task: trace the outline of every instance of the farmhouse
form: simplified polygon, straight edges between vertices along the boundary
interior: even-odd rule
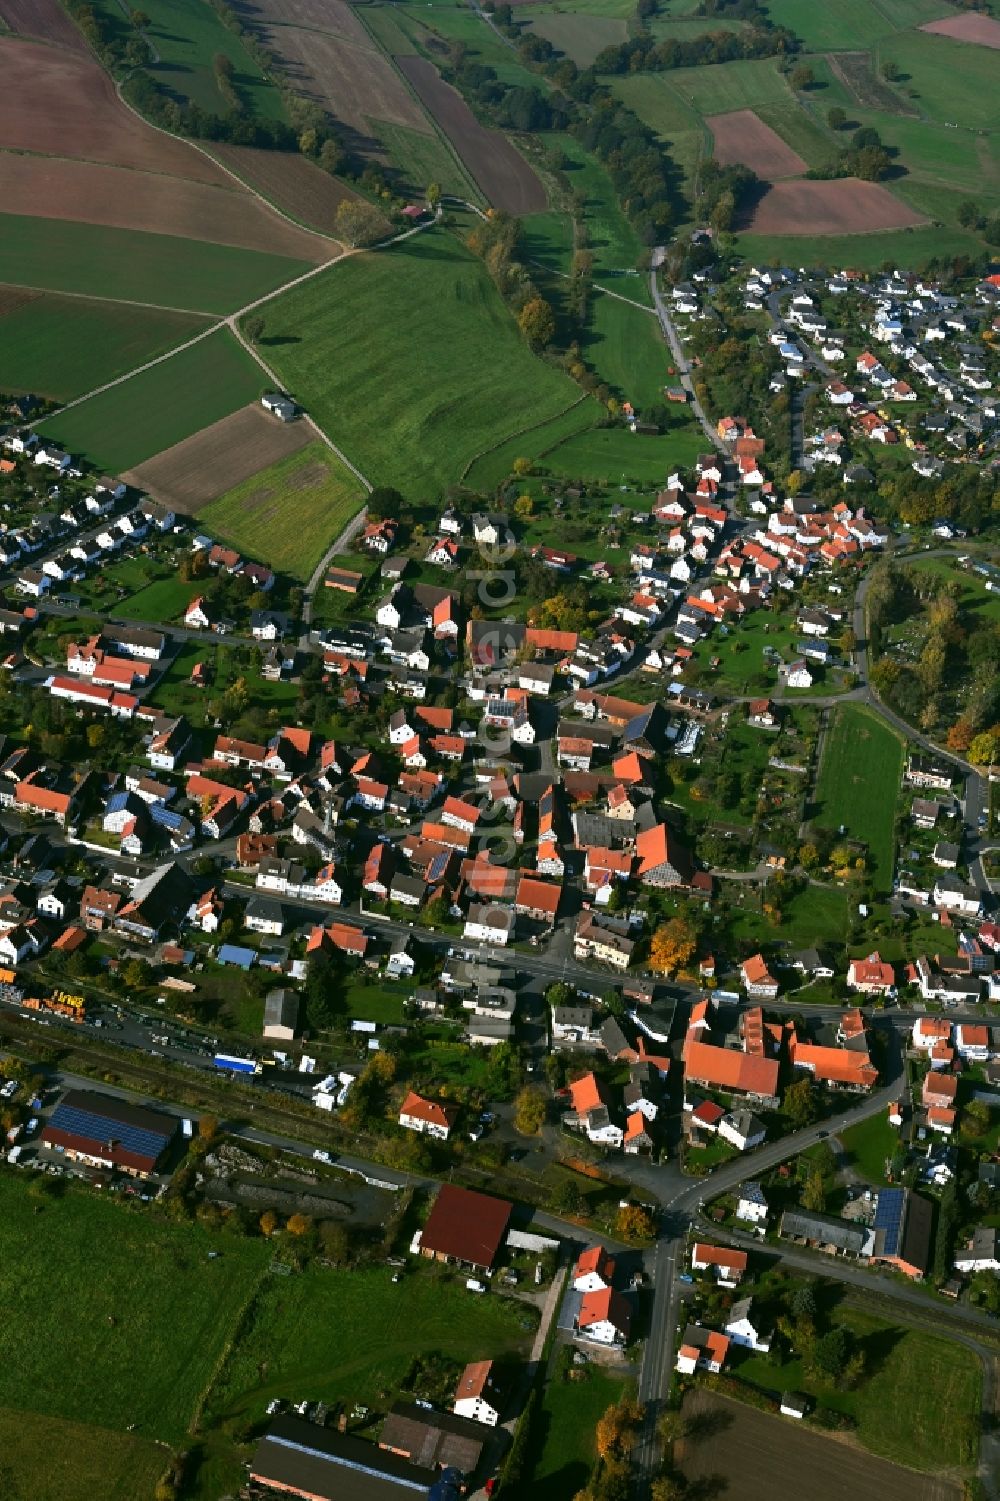
[[[874,1223],[874,1239],[870,1254],[871,1261],[887,1263],[915,1280],[921,1280],[927,1271],[930,1259],[933,1207],[930,1202],[908,1189],[891,1187],[878,1190]]]
[[[784,1211],[779,1226],[779,1236],[836,1256],[860,1257],[865,1250],[869,1232],[864,1225],[822,1213],[797,1209]]]
[[[450,1413],[437,1411],[425,1404],[396,1402],[389,1411],[378,1439],[379,1449],[433,1470],[441,1468],[458,1470],[461,1474],[470,1474],[477,1469],[486,1437],[483,1429],[472,1420]]]
[[[156,1171],[166,1154],[176,1134],[178,1123],[175,1118],[88,1090],[73,1090],[65,1093],[42,1130],[39,1140],[72,1160],[103,1169],[113,1169],[135,1178],[147,1178]]]
[[[441,1186],[419,1240],[420,1254],[437,1260],[487,1271],[491,1270],[498,1256],[513,1210],[512,1203],[447,1183]]]

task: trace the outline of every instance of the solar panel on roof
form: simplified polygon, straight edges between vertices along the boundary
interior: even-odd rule
[[[151,819],[154,823],[164,828],[174,830],[178,829],[184,822],[183,815],[169,809],[161,803],[155,803],[150,806]]]
[[[167,1126],[160,1132],[111,1119],[75,1106],[62,1103],[56,1107],[51,1120],[52,1127],[104,1144],[113,1139],[124,1150],[156,1160],[171,1132]]]
[[[874,1225],[875,1232],[883,1231],[883,1254],[887,1256],[898,1255],[900,1245],[905,1198],[904,1190],[896,1188],[881,1189],[877,1198]]]

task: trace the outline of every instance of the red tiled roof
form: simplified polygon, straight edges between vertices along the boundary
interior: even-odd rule
[[[420,1249],[485,1268],[491,1268],[497,1256],[514,1206],[509,1202],[446,1183],[441,1186],[422,1233]]]
[[[698,1041],[691,1041],[687,1044],[686,1075],[690,1081],[725,1090],[732,1090],[764,1096],[777,1095],[779,1067],[778,1061],[716,1046]]]

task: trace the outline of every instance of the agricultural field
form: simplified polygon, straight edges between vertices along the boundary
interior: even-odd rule
[[[901,264],[919,266],[934,258],[967,255],[974,258],[982,253],[982,244],[975,235],[946,227],[935,226],[892,233],[824,236],[821,242],[802,232],[795,235],[742,233],[736,237],[736,251],[754,263],[776,261],[780,264],[811,265],[821,263],[830,267],[852,266],[864,270],[880,270],[887,261]]]
[[[477,184],[494,207],[519,216],[546,209],[545,190],[537,175],[504,134],[481,125],[460,93],[443,79],[434,64],[424,57],[397,58],[399,69],[442,131]]]
[[[753,109],[762,104],[787,102],[791,96],[789,85],[778,69],[776,60],[771,58],[731,62],[723,65],[709,65],[674,70],[671,81],[678,94],[700,114],[707,116],[744,108]]]
[[[385,162],[388,158],[379,130],[383,122],[431,136],[434,128],[420,104],[389,59],[378,49],[358,13],[342,0],[265,0],[254,8],[253,20],[262,40],[298,93],[314,100],[338,122],[343,143],[350,151]]]
[[[120,229],[181,237],[319,262],[332,258],[340,247],[278,216],[267,204],[238,187],[231,179],[225,188],[97,163],[44,160],[28,155],[0,153],[0,199],[9,213],[22,216],[37,213],[42,193],[49,216],[44,222],[66,220]]]
[[[872,1317],[849,1301],[835,1308],[831,1321],[849,1329],[867,1358],[868,1371],[856,1388],[842,1392],[818,1382],[793,1358],[779,1365],[759,1355],[748,1356],[734,1371],[739,1378],[772,1391],[793,1390],[813,1395],[826,1406],[854,1416],[859,1443],[881,1459],[873,1461],[873,1475],[887,1469],[885,1494],[899,1494],[886,1461],[908,1467],[900,1477],[913,1486],[913,1494],[936,1494],[924,1488],[955,1484],[953,1479],[937,1481],[935,1475],[954,1477],[969,1461],[978,1441],[981,1368],[977,1356],[947,1339]],[[861,1493],[874,1498],[881,1492],[868,1488]],[[948,1413],[948,1422],[942,1425],[941,1414]],[[783,1420],[766,1418],[768,1424]]]
[[[891,60],[906,80],[902,85],[922,114],[942,124],[994,131],[998,125],[996,102],[997,59],[993,48],[965,44],[946,36],[930,35],[920,30],[897,33],[881,42],[876,49],[877,66]]]
[[[699,1389],[685,1397],[684,1415],[706,1414],[704,1439],[687,1439],[680,1446],[680,1470],[690,1484],[709,1480],[749,1501],[770,1501],[775,1495],[791,1494],[801,1486],[802,1475],[810,1476],[810,1488],[817,1501],[835,1501],[844,1494],[844,1486],[859,1501],[958,1501],[961,1491],[954,1483],[914,1474],[911,1470],[884,1462],[811,1428]]]
[[[874,41],[904,27],[911,27],[952,13],[949,5],[938,0],[903,0],[902,5],[873,5],[870,0],[823,0],[822,4],[803,6],[799,0],[767,0],[767,12],[772,23],[789,28],[801,39],[805,50],[818,52],[868,49]]]
[[[108,164],[218,186],[225,185],[225,176],[211,159],[195,146],[149,126],[121,102],[110,79],[85,47],[81,56],[58,47],[0,38],[0,148]]]
[[[751,110],[744,109],[707,117],[706,122],[714,138],[714,157],[723,165],[743,164],[753,170],[760,179],[773,182],[778,179],[799,176],[807,170],[807,163],[782,140],[780,136]]]
[[[811,818],[820,827],[836,830],[843,826],[848,837],[868,845],[871,873],[879,890],[889,890],[893,872],[895,810],[903,764],[903,744],[880,717],[863,707],[849,702],[834,708],[825,734],[817,779],[812,799]]]
[[[750,234],[764,236],[791,235],[840,236],[919,227],[927,222],[926,216],[909,207],[880,184],[846,178],[835,181],[785,180],[768,187],[753,207],[749,221],[742,227]]]
[[[3,214],[0,242],[0,284],[105,297],[112,286],[116,297],[179,311],[229,313],[309,270],[309,262],[215,244],[76,222]]]
[[[81,34],[57,0],[0,0],[0,19],[5,27],[16,35],[42,40],[89,56],[89,50]]]
[[[557,8],[533,7],[530,13],[531,30],[549,41],[581,67],[589,67],[603,48],[624,42],[627,38],[627,24],[625,19],[611,16],[570,12]]]
[[[306,421],[282,423],[255,401],[197,432],[123,475],[128,482],[181,511],[195,513],[225,492],[313,442],[316,434]]]
[[[200,525],[252,557],[264,559],[275,569],[305,583],[326,550],[364,503],[364,488],[323,443],[317,441],[253,476],[206,506],[199,516]]]
[[[537,1322],[535,1311],[497,1294],[478,1299],[469,1298],[462,1275],[436,1268],[412,1267],[399,1284],[394,1285],[383,1267],[348,1270],[314,1269],[292,1278],[270,1278],[261,1285],[251,1313],[208,1398],[208,1411],[215,1420],[259,1415],[268,1399],[307,1391],[318,1400],[359,1402],[383,1412],[388,1394],[402,1392],[415,1359],[438,1353],[458,1363],[524,1351]]]
[[[196,1405],[269,1257],[264,1244],[227,1236],[221,1258],[209,1261],[206,1252],[219,1246],[217,1238],[195,1225],[174,1225],[95,1194],[71,1189],[59,1198],[45,1195],[41,1181],[30,1188],[23,1177],[9,1174],[0,1179],[0,1206],[4,1227],[4,1255],[0,1271],[7,1358],[0,1369],[0,1406],[6,1411],[20,1409],[73,1424],[92,1424],[121,1435],[133,1424],[138,1438],[182,1446]],[[64,1434],[70,1444],[77,1430],[68,1428]]]
[[[212,151],[218,160],[279,209],[307,227],[329,235],[336,235],[336,211],[343,201],[357,201],[357,194],[339,179],[332,176],[299,152],[280,152],[213,142]]]
[[[966,13],[923,25],[920,29],[928,33],[944,35],[966,43],[995,49],[1000,48],[1000,22],[989,16]]]
[[[211,5],[199,0],[143,0],[142,8],[151,23],[143,31],[160,59],[151,71],[156,80],[172,94],[190,100],[209,113],[228,114],[230,106],[217,87],[212,60],[218,55],[228,56],[234,67],[233,86],[247,113],[251,118],[283,120],[285,116],[280,92],[274,83],[264,77],[236,34],[227,27]],[[101,4],[111,4],[113,0],[101,0]]]
[[[40,424],[39,430],[99,468],[122,473],[258,397],[268,383],[261,370],[227,330],[218,330],[182,352]]]
[[[464,477],[470,487],[488,492],[503,483],[512,474],[514,461],[520,457],[530,458],[547,470],[549,466],[549,455],[557,450],[566,440],[587,432],[601,419],[602,411],[595,399],[584,397],[565,412],[501,443],[485,452],[469,466]]]
[[[162,354],[206,327],[203,317],[153,309],[138,309],[121,304],[0,288],[0,388],[7,392],[31,392],[55,401],[67,401]]]
[[[447,231],[431,231],[389,249],[345,260],[321,287],[310,281],[271,304],[268,311],[268,358],[285,384],[372,483],[394,485],[409,498],[438,499],[442,485],[455,481],[477,455],[507,436],[556,416],[579,399],[579,387],[530,353],[482,265]]]

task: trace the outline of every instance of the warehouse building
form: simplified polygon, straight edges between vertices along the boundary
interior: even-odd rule
[[[92,1091],[71,1090],[61,1099],[41,1132],[40,1141],[72,1160],[103,1169],[112,1169],[137,1178],[148,1178],[163,1160],[176,1134],[179,1122],[171,1116]]]

